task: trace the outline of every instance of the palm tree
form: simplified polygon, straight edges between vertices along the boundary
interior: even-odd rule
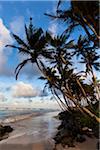
[[[93,68],[95,68],[98,72],[100,68],[100,63],[98,62],[99,56],[96,50],[98,50],[99,44],[99,7],[99,1],[95,1],[91,2],[87,1],[71,1],[71,6],[68,10],[60,9],[61,4],[63,4],[63,1],[60,0],[58,3],[57,10],[57,14],[55,15],[56,16],[47,14],[49,16],[55,18],[59,18],[57,19],[67,23],[68,27],[65,31],[65,34],[68,36],[70,36],[71,32],[73,32],[75,28],[79,26],[83,28],[86,34],[83,38],[81,34],[77,42],[77,43],[74,48],[75,50],[73,54],[74,55],[80,56],[81,53],[81,59],[82,59],[81,63],[85,63],[86,65],[86,71],[87,73],[91,72],[92,73],[93,81],[96,88],[96,82],[96,79],[93,72]],[[99,94],[99,91],[97,88],[95,89],[97,89],[97,90]]]
[[[86,107],[85,109],[81,108],[80,102],[78,101],[81,101],[82,97],[87,101],[89,105],[90,105],[89,101],[87,97],[87,93],[89,98],[90,98],[91,94],[90,95],[88,91],[86,94],[86,85],[80,80],[80,76],[77,74],[73,73],[74,69],[70,69],[70,66],[72,66],[72,63],[70,50],[74,48],[76,46],[74,45],[73,44],[73,40],[67,43],[66,42],[66,41],[68,37],[64,34],[60,35],[62,36],[58,36],[52,39],[53,38],[49,36],[49,39],[50,49],[55,52],[54,55],[54,60],[50,63],[55,65],[51,66],[53,67],[51,68],[55,70],[56,67],[56,71],[59,78],[59,80],[57,80],[57,87],[55,86],[56,88],[60,90],[64,98],[65,102],[65,103],[69,108],[68,103],[68,99],[74,103],[81,111],[85,110],[88,113],[90,112],[86,110]],[[94,116],[91,112],[89,113],[91,114],[89,115]],[[56,78],[53,80],[56,81]],[[88,87],[90,86],[88,85],[87,85]],[[96,118],[97,120],[99,119],[97,118]],[[54,81],[52,84],[53,85]],[[93,97],[93,92],[92,95]]]
[[[98,92],[97,92],[99,96],[99,92],[96,85],[96,78],[94,74],[94,70],[93,72],[94,68],[96,71],[100,71],[100,62],[99,64],[100,55],[95,51],[99,49],[94,48],[94,46],[91,46],[91,44],[89,40],[84,37],[80,36],[76,45],[75,44],[75,49],[73,53],[73,55],[74,55],[78,56],[76,57],[81,59],[80,63],[85,64],[86,68],[86,75],[91,73],[92,77],[92,82],[93,80],[94,85]]]
[[[83,89],[84,84],[80,79],[80,75],[79,77],[78,73],[74,73],[74,68],[69,68],[72,67],[72,59],[71,50],[74,48],[73,41],[67,42],[68,36],[64,34],[64,33],[59,36],[53,37],[47,32],[45,34],[41,28],[38,29],[32,26],[32,17],[30,20],[30,24],[28,28],[27,28],[25,24],[26,39],[25,43],[21,38],[14,34],[12,34],[16,41],[19,46],[10,45],[6,45],[18,49],[20,53],[25,55],[26,54],[28,58],[26,59],[17,66],[15,70],[16,76],[16,80],[18,77],[18,75],[21,69],[29,62],[33,64],[36,63],[43,76],[41,79],[43,79],[47,81],[46,85],[48,85],[53,95],[56,96],[57,100],[58,100],[60,105],[63,110],[71,108],[70,107],[67,99],[74,103],[74,104],[79,110],[83,112],[84,111],[90,115],[90,116],[94,116],[97,121],[99,119],[87,109],[82,107],[80,102],[79,102],[82,96],[88,101],[84,88]],[[63,95],[64,103],[60,97],[59,92]],[[46,64],[43,60],[43,59],[49,62]]]
[[[56,75],[55,76],[55,71],[54,71],[49,67],[45,66],[43,62],[42,61],[43,58],[47,59],[45,60],[49,59],[49,61],[53,61],[54,57],[53,58],[54,49],[47,48],[50,44],[49,45],[50,40],[53,45],[53,40],[51,36],[47,31],[45,34],[41,28],[37,29],[38,28],[33,27],[32,22],[32,18],[30,18],[30,23],[28,29],[26,25],[25,24],[26,41],[26,42],[24,41],[18,36],[14,34],[12,34],[12,35],[16,41],[19,46],[11,45],[6,45],[6,47],[11,47],[15,48],[19,50],[19,53],[26,55],[28,58],[24,60],[19,64],[18,65],[15,70],[16,78],[17,81],[18,77],[18,76],[22,68],[29,63],[33,63],[31,64],[37,63],[35,64],[39,67],[38,68],[42,73],[44,77],[40,77],[40,79],[48,80],[47,81],[46,85],[48,85],[48,86],[51,91],[54,96],[54,93],[59,100],[61,104],[60,103],[60,107],[64,110],[68,108],[66,106],[63,102],[58,95],[56,91],[58,89],[57,85],[58,79]],[[64,37],[61,38],[64,40]],[[57,40],[55,39],[56,43],[58,39]],[[47,42],[48,40],[48,44]],[[60,38],[59,39],[60,41]],[[58,42],[59,44],[59,41]]]
[[[30,18],[30,23],[28,29],[26,25],[25,25],[26,41],[26,42],[24,41],[18,36],[12,33],[12,35],[16,41],[19,46],[10,45],[6,45],[6,47],[11,47],[16,48],[20,51],[18,52],[24,55],[27,55],[28,58],[24,60],[16,67],[15,71],[16,75],[16,80],[18,77],[18,75],[20,71],[28,62],[34,64],[32,63],[36,63],[41,71],[38,61],[40,60],[40,57],[45,57],[49,59],[52,59],[52,52],[50,51],[46,51],[45,45],[46,45],[45,33],[43,32],[42,28],[37,28],[33,27],[32,22],[32,18]]]
[[[77,14],[80,13],[84,21],[90,28],[98,37],[99,34],[99,19],[98,21],[99,17],[99,1],[91,1],[93,2],[87,1],[74,1],[72,0],[71,3],[73,9]]]
[[[66,23],[67,23],[67,27],[65,31],[65,34],[66,32],[67,36],[71,36],[70,35],[75,29],[76,28],[79,26],[79,27],[83,28],[90,41],[91,41],[95,44],[93,45],[99,47],[99,1],[91,1],[93,2],[87,1],[75,1],[71,0],[71,4],[70,8],[66,10],[67,9],[60,9],[61,4],[65,3],[64,2],[60,0],[59,0],[56,12],[58,13],[55,15],[50,14],[46,14],[46,15],[55,19],[57,19]]]

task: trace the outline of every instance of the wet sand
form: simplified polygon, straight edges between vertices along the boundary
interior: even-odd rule
[[[58,126],[60,122],[52,116],[54,116],[58,114],[58,112],[54,112],[52,113],[46,113],[42,115],[35,117],[30,117],[26,119],[22,120],[9,124],[14,130],[11,134],[10,132],[9,138],[8,138],[4,140],[0,141],[0,150],[51,150],[53,149],[54,141],[52,139],[56,131],[56,127]]]
[[[66,146],[65,148],[61,148],[63,147],[59,144],[58,146],[57,144],[57,150],[97,150],[97,139],[93,138],[86,138],[88,139],[84,142],[82,143],[77,143],[76,142],[75,147],[71,147],[69,148]]]
[[[25,144],[25,141],[24,136],[20,138],[23,138],[24,142],[24,143],[20,144],[10,144],[6,143],[0,144],[0,150],[52,150],[54,149],[54,145],[53,141],[49,141],[49,140],[42,141],[42,140],[38,142],[28,143],[26,142],[28,144]],[[55,150],[97,150],[96,147],[96,141],[97,143],[96,139],[92,139],[88,138],[86,142],[82,143],[76,144],[76,146],[72,148],[69,148],[65,147],[67,148],[62,148],[61,145],[59,145],[55,148],[58,148]]]
[[[49,144],[51,143],[44,141],[36,143],[24,144],[4,144],[0,145],[0,150],[53,150],[53,146]]]

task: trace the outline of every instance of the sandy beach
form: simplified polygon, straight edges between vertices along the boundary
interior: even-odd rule
[[[56,127],[58,126],[59,121],[52,117],[58,114],[58,112],[54,112],[52,113],[47,113],[29,116],[29,118],[24,118],[24,120],[17,121],[6,124],[6,125],[10,125],[14,130],[14,131],[10,133],[8,138],[4,140],[0,141],[0,150],[34,150],[32,149],[37,150],[47,149],[49,150],[53,149],[54,141],[52,139],[56,131]]]
[[[0,144],[0,150],[53,150],[54,148],[53,140],[51,143],[49,140],[42,141],[42,140],[38,142],[35,142],[35,144],[33,140],[33,143],[27,143],[27,142],[24,137],[25,136],[21,137],[22,140],[23,138],[24,142],[21,144],[9,144],[5,142],[5,143]],[[96,139],[89,139],[85,142],[80,144],[78,144],[73,148],[68,148],[66,147],[67,148],[62,148],[61,145],[58,145],[56,150],[97,150],[96,147]],[[17,139],[13,140],[15,141],[19,140]],[[26,141],[27,144],[23,143]]]
[[[11,123],[10,125],[14,128],[14,130],[11,134],[10,132],[9,138],[8,138],[4,140],[0,141],[0,150],[53,150],[54,146],[54,142],[53,137],[55,134],[57,130],[56,129],[60,122],[56,119],[53,116],[57,114],[59,112],[55,112],[51,113],[47,113],[39,116],[26,118],[26,119]],[[97,140],[92,138],[88,138],[86,141],[86,142],[79,144],[81,143],[75,144],[77,145],[73,148],[62,148],[61,145],[57,145],[57,150],[96,150],[96,144]]]

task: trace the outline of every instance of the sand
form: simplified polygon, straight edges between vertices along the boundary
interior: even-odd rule
[[[12,143],[14,144],[6,143],[0,144],[0,150],[53,150],[54,146],[54,144],[50,141],[48,140],[36,142],[34,143],[35,142],[31,143],[27,143],[27,140],[25,145],[25,142],[24,136],[22,137],[21,137],[24,141],[24,142],[19,144],[16,144]],[[96,150],[96,144],[97,140],[95,139],[88,138],[86,142],[77,144],[76,145],[74,148],[69,148],[65,147],[67,148],[62,148],[61,145],[57,145],[57,150]],[[16,141],[18,140],[17,138]]]
[[[4,140],[0,141],[0,150],[53,150],[55,145],[54,146],[54,141],[52,137],[54,137],[54,133],[59,123],[60,122],[51,117],[55,114],[48,114],[50,115],[39,116],[35,118],[31,118],[17,122],[11,124],[11,125],[14,129],[14,131],[8,136],[10,137]],[[97,140],[94,138],[87,138],[87,140],[83,143],[79,143],[73,148],[62,148],[61,145],[57,145],[57,149],[55,150],[96,150],[96,146]]]
[[[68,148],[67,145],[65,148],[61,148],[63,147],[59,144],[58,146],[57,144],[57,150],[97,150],[97,139],[93,138],[87,138],[87,140],[85,142],[81,143],[77,143],[76,142],[75,147],[71,148],[73,147]]]
[[[49,145],[51,144],[45,141],[41,141],[43,142],[34,143],[26,144],[4,144],[0,145],[0,150],[53,150],[53,146],[51,145]]]

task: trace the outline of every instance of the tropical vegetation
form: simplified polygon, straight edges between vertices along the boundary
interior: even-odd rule
[[[58,34],[58,35],[53,37],[49,31],[43,31],[43,29],[34,27],[32,23],[32,18],[30,18],[30,23],[28,27],[25,24],[26,41],[22,40],[18,35],[12,34],[18,45],[5,45],[10,47],[17,48],[19,53],[28,57],[24,60],[15,68],[16,79],[18,79],[19,71],[28,63],[36,64],[39,70],[41,71],[42,75],[39,79],[46,81],[44,89],[49,88],[49,89],[63,112],[67,112],[73,114],[73,108],[75,109],[74,111],[78,112],[77,114],[81,113],[83,115],[78,118],[87,117],[92,118],[92,122],[96,122],[96,123],[100,122],[98,114],[94,108],[94,104],[98,104],[100,97],[100,90],[99,92],[100,83],[97,82],[97,78],[93,70],[100,71],[100,65],[99,60],[100,56],[98,51],[99,47],[99,1],[88,2],[90,1],[75,1],[71,0],[70,9],[66,10],[66,8],[61,10],[61,6],[68,2],[60,1],[58,3],[56,13],[55,15],[49,14],[45,14],[51,18],[56,19],[62,23],[64,22],[66,24],[66,28],[63,33]],[[80,31],[80,34],[77,40],[73,40],[71,34],[75,32],[78,27],[82,28],[85,31],[83,35]],[[78,72],[77,66],[74,65],[75,58],[77,58],[77,65],[80,63],[82,67],[85,63],[85,69]],[[79,127],[82,128],[82,124],[86,124],[82,122],[84,119],[81,122]]]

